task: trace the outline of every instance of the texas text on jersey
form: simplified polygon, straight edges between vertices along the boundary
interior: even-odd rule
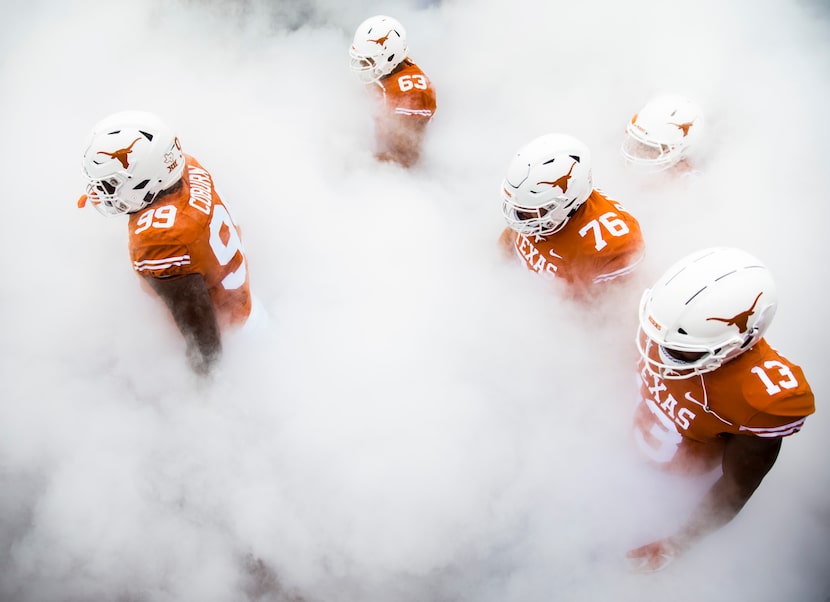
[[[768,345],[765,339],[760,339],[753,347],[715,370],[685,379],[664,379],[655,374],[640,359],[641,397],[635,415],[635,438],[640,449],[654,462],[673,473],[693,474],[705,472],[718,466],[723,455],[724,435],[729,434],[770,438],[787,436],[799,431],[807,416],[814,412],[814,397],[801,369],[789,361]],[[656,358],[658,347],[652,344],[648,355]]]
[[[246,259],[241,241],[239,229],[232,219],[227,207],[216,192],[211,176],[194,158],[185,155],[186,165],[182,178],[182,186],[145,209],[129,215],[129,249],[134,269],[142,276],[161,278],[197,273],[203,276],[216,312],[220,327],[241,326],[247,319],[251,310],[251,298]]]
[[[502,243],[513,249],[521,262],[529,269],[538,273],[557,277],[578,288],[588,288],[595,284],[610,281],[631,273],[641,261],[644,253],[644,244],[639,223],[617,203],[609,199],[597,190],[593,190],[586,201],[559,231],[544,236],[524,235],[506,228],[501,237]]]

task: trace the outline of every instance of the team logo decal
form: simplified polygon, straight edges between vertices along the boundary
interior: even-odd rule
[[[640,114],[635,114],[632,118],[630,123],[633,128],[647,135],[647,131],[637,122],[639,115]]]
[[[669,124],[672,125],[680,129],[683,133],[684,139],[688,134],[690,129],[694,122],[685,122],[680,124],[674,123]]]
[[[142,138],[138,137],[126,148],[119,149],[113,152],[100,151],[96,154],[103,154],[119,161],[124,169],[129,168],[129,155],[132,151],[132,149],[136,142]]]
[[[384,47],[385,49],[385,45],[389,37],[393,30],[391,28],[385,35],[373,40],[369,39],[368,41],[375,43]]]
[[[575,161],[572,165],[569,171],[564,175],[554,181],[543,181],[537,182],[537,185],[549,185],[553,187],[559,187],[564,195],[567,192],[568,184],[577,161]]]
[[[653,316],[649,315],[648,317],[648,321],[659,331],[663,330],[662,329],[662,326],[655,320]]]
[[[169,153],[165,153],[163,160],[168,170],[168,174],[174,171],[178,165],[177,161],[174,154],[171,152],[167,152]]]
[[[755,307],[760,297],[763,293],[762,290],[756,297],[751,307],[745,311],[741,312],[730,318],[723,318],[713,317],[707,318],[707,320],[718,321],[726,323],[728,325],[733,325],[739,328],[739,332],[744,333],[748,329],[747,324],[749,317],[753,315]]]
[[[178,166],[178,161],[175,154],[172,150],[164,154],[163,161],[168,170],[168,173],[172,173]],[[174,137],[174,146],[180,153],[181,149],[180,143],[178,137]]]

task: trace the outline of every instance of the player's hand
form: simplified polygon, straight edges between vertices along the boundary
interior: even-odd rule
[[[675,558],[679,556],[682,550],[671,538],[665,538],[648,544],[629,551],[626,556],[629,560],[630,568],[633,572],[642,573],[646,573],[655,572],[663,569],[671,563]]]

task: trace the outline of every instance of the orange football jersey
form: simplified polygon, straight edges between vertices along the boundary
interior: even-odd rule
[[[239,229],[232,219],[227,207],[216,192],[211,175],[192,157],[185,155],[186,163],[180,189],[162,197],[146,208],[129,216],[129,250],[135,271],[141,276],[161,278],[196,273],[204,277],[221,327],[238,326],[245,322],[251,311],[251,298],[247,265]]]
[[[663,379],[648,370],[640,359],[641,399],[635,412],[634,433],[638,446],[652,461],[674,472],[691,473],[707,471],[718,465],[722,457],[725,434],[745,435],[768,438],[788,436],[800,430],[807,416],[815,411],[814,396],[800,368],[782,356],[762,338],[751,348],[714,371],[684,379]],[[649,353],[657,353],[656,346],[652,345]]]
[[[407,167],[417,161],[426,127],[430,121],[436,109],[435,92],[429,80],[420,68],[410,60],[406,59],[392,73],[378,81],[371,88],[375,93],[374,121],[375,157],[381,160],[393,160]]]
[[[379,109],[379,114],[385,116],[389,114],[421,120],[427,120],[431,119],[437,107],[435,91],[429,79],[419,67],[409,59],[405,59],[395,72],[379,80],[375,88],[383,105]]]
[[[593,190],[588,199],[558,232],[544,236],[526,236],[506,227],[500,239],[528,269],[544,275],[555,276],[580,289],[587,288],[594,284],[609,281],[631,273],[641,261],[644,253],[644,244],[639,223],[616,202],[609,199],[597,190]]]

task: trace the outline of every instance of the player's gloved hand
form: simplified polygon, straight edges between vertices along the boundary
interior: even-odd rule
[[[646,573],[655,572],[663,569],[682,553],[681,547],[671,538],[666,538],[648,544],[629,551],[626,556],[629,560],[630,568],[633,572],[642,573]]]

